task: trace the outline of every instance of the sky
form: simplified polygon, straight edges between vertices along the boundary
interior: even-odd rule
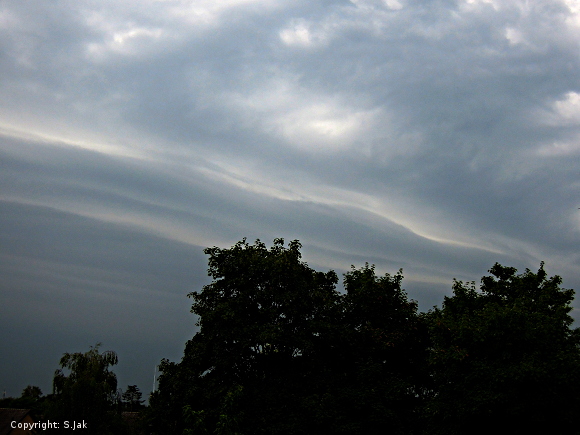
[[[116,371],[121,389],[135,384],[147,395],[153,387],[154,369],[163,357],[179,362],[186,342],[197,330],[187,294],[208,284],[206,246],[229,247],[245,237],[251,242],[259,238],[269,246],[276,237],[301,240],[303,260],[316,270],[343,273],[366,262],[375,264],[379,273],[393,273],[402,267],[406,292],[424,312],[451,294],[452,280],[479,281],[495,263],[536,271],[542,260],[549,275],[562,275],[564,288],[580,288],[580,0],[51,0],[3,0],[0,4],[0,368],[0,390],[16,398],[29,383],[50,394],[53,375],[64,352],[84,352],[97,343],[119,355]],[[580,302],[574,302],[573,316],[580,321]]]

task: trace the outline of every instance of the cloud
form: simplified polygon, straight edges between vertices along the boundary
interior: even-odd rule
[[[563,274],[565,286],[579,286],[578,248],[580,224],[578,175],[580,68],[578,2],[570,0],[533,2],[493,0],[430,1],[328,0],[321,2],[250,1],[89,1],[24,2],[9,0],[0,5],[0,94],[0,195],[4,233],[0,253],[4,261],[6,304],[14,297],[23,316],[27,301],[34,301],[35,330],[14,316],[13,336],[32,338],[40,329],[53,336],[55,346],[81,346],[81,338],[106,341],[101,334],[138,356],[139,331],[148,330],[148,344],[161,353],[170,346],[162,339],[190,317],[173,314],[187,305],[180,288],[204,282],[180,270],[205,268],[202,246],[229,246],[244,237],[302,239],[306,261],[320,269],[348,270],[349,264],[376,263],[381,272],[404,268],[409,292],[426,308],[439,301],[453,279],[476,280],[495,262],[532,269],[545,259],[548,272]],[[110,326],[130,306],[139,307],[141,315]],[[71,335],[69,328],[89,316],[93,305],[100,314]],[[76,309],[67,314],[64,301],[71,300]],[[155,327],[165,317],[174,319],[165,327]],[[3,372],[15,370],[13,361]]]

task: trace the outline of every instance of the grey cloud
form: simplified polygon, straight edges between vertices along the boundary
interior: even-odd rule
[[[275,236],[302,240],[306,261],[322,270],[331,267],[343,273],[350,264],[375,263],[381,272],[405,268],[407,290],[426,310],[450,290],[451,278],[477,281],[496,260],[522,269],[546,260],[548,273],[562,273],[567,287],[580,285],[578,221],[580,109],[572,100],[565,115],[556,103],[580,91],[577,18],[564,2],[362,1],[224,3],[206,2],[51,2],[4,2],[0,8],[0,94],[0,177],[3,301],[14,306],[6,344],[14,347],[21,336],[47,350],[35,334],[47,328],[54,354],[85,348],[94,339],[129,353],[136,363],[148,345],[158,353],[147,357],[140,380],[163,352],[173,352],[192,332],[191,319],[183,295],[204,282],[202,245],[228,246],[244,237],[270,242]],[[90,318],[92,306],[101,317],[71,331],[80,317]],[[18,358],[14,353],[1,372],[14,372]],[[142,325],[151,337],[139,338],[134,325]],[[69,316],[63,308],[64,300],[76,304]],[[115,333],[110,320],[122,318],[127,310]]]
[[[23,161],[10,162],[5,156],[9,168],[18,168],[18,174],[28,183],[23,187],[15,174],[4,188],[14,190],[13,196],[27,197],[28,201],[59,205],[59,201],[69,209],[73,203],[81,211],[85,204],[98,204],[104,215],[123,217],[125,213],[137,217],[149,216],[176,226],[188,224],[200,228],[218,242],[233,243],[243,237],[269,239],[280,236],[300,239],[314,246],[331,247],[337,251],[349,252],[358,263],[363,256],[380,265],[388,263],[404,267],[429,269],[434,276],[450,276],[453,269],[474,271],[492,262],[498,256],[482,250],[457,248],[424,239],[400,225],[368,215],[355,208],[341,206],[319,205],[310,201],[286,200],[265,197],[239,188],[221,184],[191,184],[192,179],[180,179],[156,168],[139,168],[135,162],[123,162],[88,151],[71,151],[67,149],[50,148],[46,150],[53,158],[43,158],[44,165],[40,169],[32,166],[26,170]],[[73,247],[64,246],[72,256],[78,256]],[[118,245],[128,244],[128,240],[121,238]],[[54,166],[51,171],[48,162],[52,160]],[[81,239],[72,241],[81,246]],[[106,271],[111,264],[102,266]],[[478,264],[475,270],[471,264]],[[97,251],[97,259],[102,253]]]

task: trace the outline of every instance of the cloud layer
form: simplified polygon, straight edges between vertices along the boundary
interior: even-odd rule
[[[523,269],[545,261],[548,273],[563,275],[565,287],[580,288],[580,74],[580,4],[577,0],[523,1],[483,0],[221,1],[5,1],[0,6],[0,222],[1,288],[2,348],[13,349],[1,364],[9,394],[16,395],[30,382],[46,388],[61,353],[86,349],[97,340],[119,352],[126,383],[141,383],[146,392],[153,365],[162,357],[178,358],[185,340],[195,331],[185,295],[207,282],[203,246],[229,246],[244,237],[269,241],[278,236],[303,241],[305,260],[315,268],[342,271],[369,260],[382,271],[405,270],[405,285],[424,310],[439,302],[454,278],[477,281],[495,261]],[[33,342],[41,354],[26,350],[25,342]]]

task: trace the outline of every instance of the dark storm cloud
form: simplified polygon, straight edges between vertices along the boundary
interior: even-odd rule
[[[548,273],[562,273],[566,287],[580,287],[579,229],[580,81],[580,6],[576,0],[546,1],[456,0],[452,1],[374,0],[307,2],[232,0],[222,2],[169,0],[132,2],[41,1],[7,1],[0,5],[0,171],[2,283],[6,348],[14,347],[24,337],[52,353],[46,372],[49,377],[61,352],[83,350],[98,339],[132,361],[139,380],[151,375],[149,366],[181,344],[194,329],[185,294],[206,282],[203,246],[229,246],[244,237],[268,242],[279,236],[304,242],[304,259],[320,270],[346,271],[350,264],[376,263],[381,272],[404,268],[406,288],[424,310],[439,302],[453,279],[476,280],[496,261],[523,269],[545,260]],[[16,351],[4,360],[4,374],[23,366]],[[41,365],[29,370],[15,389],[34,383]],[[139,356],[147,354],[145,367],[138,366]]]

